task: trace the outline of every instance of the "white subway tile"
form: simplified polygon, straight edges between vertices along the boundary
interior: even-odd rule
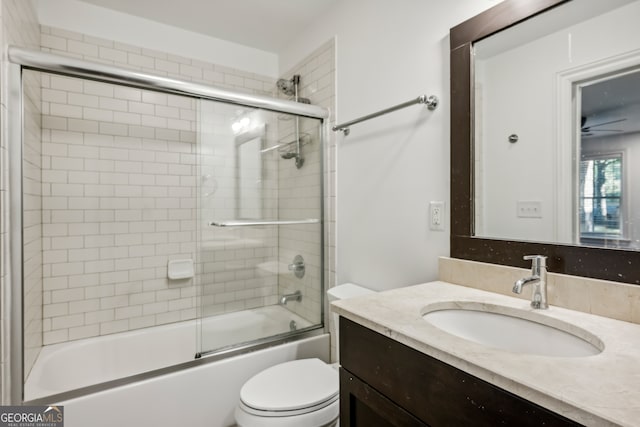
[[[88,249],[68,249],[68,255],[69,261],[73,262],[84,261],[97,260],[100,258],[99,254],[99,250],[96,248],[90,248]],[[87,283],[82,285],[88,285]]]
[[[150,315],[148,316],[138,317],[129,319],[129,324],[131,329],[146,328],[146,327],[155,326],[155,315]]]
[[[105,309],[107,310],[102,310],[91,312],[85,313],[85,324],[89,325],[112,321],[114,318],[114,309]]]
[[[111,61],[119,63],[127,63],[127,53],[123,51],[109,48],[107,47],[99,47],[99,58],[104,60]]]
[[[92,44],[82,42],[75,40],[68,40],[67,45],[67,52],[74,53],[86,56],[94,57],[98,57],[98,47]]]
[[[79,274],[83,274],[83,263],[75,262],[71,263],[59,263],[51,265],[51,273],[52,277],[59,276],[66,276]]]
[[[128,126],[123,124],[111,123],[101,122],[99,125],[100,133],[111,135],[120,136],[128,136]]]
[[[155,68],[155,59],[151,57],[136,54],[132,53],[128,53],[128,63],[135,66],[150,68],[150,69]]]
[[[168,303],[165,301],[161,302],[159,302],[144,304],[143,307],[143,314],[146,315],[155,314],[159,313],[166,312],[168,308]]]
[[[84,299],[84,288],[76,288],[78,289],[55,290],[51,292],[51,303],[57,303],[74,301],[78,301]]]
[[[93,108],[83,107],[82,117],[86,120],[92,120],[104,122],[113,122],[113,111],[96,108]],[[99,123],[101,128],[105,124]]]
[[[100,335],[106,335],[124,331],[128,330],[129,326],[128,324],[128,320],[124,319],[110,322],[105,322],[100,324]]]
[[[163,93],[151,91],[143,91],[142,96],[142,101],[146,103],[157,105],[167,105],[168,99],[168,95]]]
[[[67,224],[42,224],[42,236],[48,237],[51,236],[68,236],[68,228]]]
[[[137,126],[141,125],[141,116],[140,114],[120,112],[115,112],[113,117],[115,122],[131,125],[137,125]]]
[[[114,110],[112,111],[126,112],[128,109],[128,104],[126,100],[119,99],[115,99],[111,97],[99,97],[99,106],[101,109]]]
[[[115,309],[115,317],[118,321],[118,319],[128,319],[134,317],[138,317],[142,316],[143,311],[141,305],[135,305],[133,306],[121,307]]]
[[[114,270],[114,260],[101,260],[99,261],[90,261],[84,262],[84,272],[89,274],[94,273],[99,273],[106,272]]]
[[[84,247],[89,248],[97,248],[110,246],[114,246],[114,236],[110,235],[100,236],[100,235],[93,236],[84,236]]]
[[[76,171],[68,171],[68,177],[69,183],[97,184],[99,181],[99,176],[100,176],[98,172]],[[82,195],[81,193],[77,195]]]
[[[75,145],[70,145],[68,148],[68,156],[71,157],[93,159],[98,158],[99,154],[99,150],[95,147]]]
[[[51,239],[51,249],[74,249],[83,248],[84,243],[82,237],[76,237],[55,237]]]
[[[52,129],[67,130],[67,122],[68,122],[67,118],[61,117],[57,117],[46,115],[42,117],[42,125],[43,129]]]
[[[45,291],[49,291],[63,289],[68,289],[68,278],[64,276],[62,277],[49,277],[43,279],[43,288]]]
[[[202,79],[203,75],[203,70],[200,68],[185,64],[180,64],[180,69],[179,71],[181,75],[197,79]]]
[[[57,90],[42,88],[42,102],[48,102],[64,104],[67,103],[67,92],[62,90]]]
[[[49,107],[50,114],[54,116],[58,116],[70,118],[83,118],[82,111],[82,107],[66,104],[61,104],[51,103]]]
[[[149,115],[153,115],[155,112],[155,108],[153,104],[129,101],[128,106],[128,111],[132,113],[144,114]]]
[[[69,328],[68,332],[69,340],[75,340],[87,338],[97,336],[99,335],[99,327],[98,323],[93,325],[89,325]]]
[[[167,127],[167,120],[166,118],[158,117],[154,115],[141,115],[141,122],[142,126],[156,127],[165,128]]]
[[[48,345],[68,341],[68,329],[63,329],[61,330],[57,330],[43,333],[43,345]]]
[[[157,116],[171,118],[179,118],[180,116],[180,112],[179,108],[161,105],[156,105],[155,108],[155,113]]]
[[[69,314],[69,308],[68,303],[60,303],[56,304],[47,304],[43,305],[43,318],[47,318],[59,316],[64,316]]]
[[[142,91],[139,89],[132,88],[120,86],[115,86],[113,95],[106,95],[109,96],[114,96],[117,98],[132,101],[141,101],[142,97]]]
[[[113,160],[109,160],[85,159],[84,164],[87,171],[97,171],[101,172],[101,183],[111,183],[109,182],[103,182],[102,179],[103,175],[111,175],[107,172],[113,172],[115,164]]]
[[[109,309],[119,307],[126,307],[129,303],[128,299],[129,299],[127,295],[122,295],[118,296],[106,297],[100,299],[100,305],[101,309]]]
[[[68,123],[68,130],[72,131],[90,133],[98,133],[99,129],[99,122],[95,121],[86,120],[80,119],[73,119],[69,118],[71,119],[67,119]]]
[[[113,272],[101,273],[100,278],[101,284],[115,284],[128,281],[129,279],[127,271],[115,271]]]
[[[97,96],[84,94],[73,93],[69,93],[68,98],[68,103],[72,105],[82,106],[83,107],[87,107],[98,108],[99,104],[98,100],[100,99]]]
[[[53,89],[62,91],[71,92],[82,93],[83,87],[83,81],[79,79],[73,78],[54,75],[50,75],[50,88]]]
[[[178,74],[180,69],[180,67],[178,63],[156,58],[155,61],[155,68],[160,71],[163,71],[174,74]]]

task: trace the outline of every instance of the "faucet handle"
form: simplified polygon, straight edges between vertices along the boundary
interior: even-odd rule
[[[547,256],[539,255],[526,255],[522,258],[525,260],[531,260],[532,262],[532,269],[535,269],[546,268],[546,262]]]

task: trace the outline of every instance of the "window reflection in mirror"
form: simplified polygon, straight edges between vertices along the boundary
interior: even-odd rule
[[[581,243],[598,246],[640,249],[640,229],[636,226],[633,212],[640,212],[638,189],[634,189],[633,184],[640,181],[640,176],[636,176],[633,167],[628,169],[627,164],[634,164],[640,161],[640,69],[631,69],[624,72],[597,78],[576,85],[580,108],[576,115],[580,122],[580,166],[578,172],[578,205],[579,238]]]

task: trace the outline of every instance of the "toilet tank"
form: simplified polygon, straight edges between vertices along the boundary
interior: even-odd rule
[[[345,283],[329,289],[327,293],[329,303],[334,301],[358,297],[376,293],[375,291],[366,288],[352,283]],[[339,353],[338,345],[339,339],[338,322],[339,316],[332,312],[331,315],[332,325],[330,325],[330,330],[332,334],[332,342],[335,343],[336,352],[334,357],[336,358]]]
[[[327,291],[328,297],[329,302],[361,296],[371,294],[376,292],[367,288],[351,283],[345,283],[331,288]]]

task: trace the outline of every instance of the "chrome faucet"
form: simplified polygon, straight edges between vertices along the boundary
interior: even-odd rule
[[[296,292],[289,294],[285,294],[281,297],[280,301],[280,305],[285,305],[289,301],[296,301],[300,302],[302,299],[302,294],[300,290],[297,290]]]
[[[532,260],[532,267],[531,276],[520,279],[515,282],[513,288],[513,292],[517,294],[521,294],[523,286],[530,284],[534,286],[532,294],[531,307],[535,309],[548,309],[547,296],[547,277],[546,256],[538,255],[528,255],[523,257],[524,260]]]

